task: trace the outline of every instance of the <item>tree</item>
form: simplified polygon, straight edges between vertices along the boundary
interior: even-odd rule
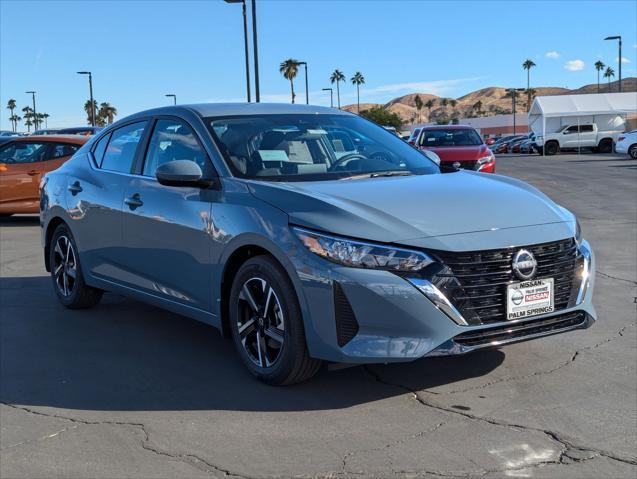
[[[527,72],[527,111],[530,107],[530,94],[528,93],[530,89],[530,72],[531,68],[535,67],[536,65],[532,60],[528,59],[527,60],[523,62],[522,66]]]
[[[109,124],[113,124],[114,118],[118,113],[116,108],[111,105],[107,102],[102,102],[99,109],[98,116],[105,120]]]
[[[457,104],[457,100],[453,99],[449,102],[451,106],[451,107],[455,108]]]
[[[435,102],[432,98],[425,103],[425,106],[428,110],[428,121],[430,121],[431,111],[435,103]]]
[[[346,80],[345,74],[337,69],[331,74],[330,78],[331,84],[332,84],[336,83],[337,93],[337,102],[339,110],[341,108],[340,99],[340,90],[339,85],[341,81],[345,82]]]
[[[537,90],[530,88],[531,89],[527,89],[527,99],[531,101],[532,102],[537,93]],[[530,105],[527,105],[527,110],[530,110]]]
[[[476,112],[478,116],[481,116],[483,104],[480,99],[473,104],[472,109]]]
[[[368,110],[363,110],[360,114],[361,116],[370,120],[379,125],[384,126],[392,126],[399,130],[402,126],[403,123],[400,117],[396,114],[389,111],[382,106],[375,106]]]
[[[610,87],[611,77],[614,77],[615,75],[614,69],[610,68],[612,67],[607,67],[607,68],[603,76],[608,79],[608,92],[610,92]]]
[[[299,67],[299,61],[293,58],[289,58],[281,63],[279,69],[280,72],[286,79],[290,81],[291,93],[291,103],[295,104],[295,95],[293,81],[296,76],[297,76]]]
[[[446,108],[449,102],[449,100],[447,98],[443,98],[441,101],[442,106]]]
[[[47,113],[42,113],[42,115],[41,116],[45,123],[45,128],[48,128],[48,118],[51,116]]]
[[[23,117],[25,121],[25,127],[26,125],[29,133],[30,131],[30,127],[35,124],[32,122],[33,116],[33,111],[30,106],[26,106],[22,108],[23,116]]]
[[[607,66],[600,60],[598,60],[594,65],[597,71],[597,93],[600,93],[600,75],[601,71]]]
[[[9,119],[12,123],[14,132],[17,132],[17,128],[18,124],[22,119],[19,115],[15,114],[13,114]]]
[[[418,111],[418,121],[420,124],[421,120],[421,110],[424,105],[424,104],[420,96],[418,95],[417,94],[414,100],[415,104],[415,105]]]
[[[12,131],[15,132],[17,131],[17,125],[14,120],[11,119],[16,115],[14,115],[14,111],[17,105],[16,100],[14,99],[9,99],[6,108],[10,110],[11,116],[10,115],[10,120],[12,124]]]
[[[363,76],[360,72],[356,72],[352,78],[351,79],[352,84],[356,85],[357,91],[357,111],[360,115],[360,85],[364,84],[365,80]]]
[[[91,107],[91,101],[87,100],[84,105],[84,109],[87,114],[87,122],[90,126],[91,125],[95,122],[92,121],[94,113],[97,112],[98,107],[97,102],[96,100],[93,100],[93,107]]]

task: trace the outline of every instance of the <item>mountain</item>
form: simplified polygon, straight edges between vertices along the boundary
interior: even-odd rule
[[[427,93],[412,93],[395,98],[384,104],[368,103],[360,103],[361,111],[377,106],[381,106],[398,115],[406,125],[410,124],[448,121],[455,118],[462,118],[510,113],[512,109],[512,100],[504,87],[486,87],[456,98],[445,98]],[[574,89],[556,87],[533,87],[536,96],[597,93],[597,83]],[[516,101],[516,112],[525,113],[528,109],[526,92],[519,92]],[[624,92],[637,92],[637,78],[631,77],[622,79],[622,88]],[[434,103],[430,111],[424,106],[418,112],[415,99],[419,95],[424,105],[431,99]],[[357,113],[357,104],[343,106],[344,110]],[[610,92],[618,92],[618,81],[610,82]],[[600,88],[602,93],[607,92],[609,88],[608,83],[601,83]]]

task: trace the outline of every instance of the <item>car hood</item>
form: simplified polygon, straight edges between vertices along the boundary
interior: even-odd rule
[[[499,175],[460,171],[454,173],[366,179],[341,180],[317,182],[281,182],[249,181],[251,191],[258,198],[287,213],[292,224],[340,235],[383,242],[410,244],[408,240],[473,232],[479,232],[574,221],[573,215],[553,202],[541,192],[521,181]]]
[[[422,149],[433,151],[440,157],[441,161],[450,162],[461,161],[476,160],[489,155],[489,148],[485,145],[477,145],[475,146],[440,147],[422,147]]]

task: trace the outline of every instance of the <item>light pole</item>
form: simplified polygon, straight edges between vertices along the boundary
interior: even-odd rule
[[[77,72],[77,74],[84,75],[88,75],[89,81],[90,100],[91,112],[91,124],[94,128],[95,124],[96,114],[94,101],[93,97],[92,74],[90,71],[79,71],[81,72]]]
[[[247,12],[245,0],[224,0],[228,3],[241,3],[242,5],[243,26],[244,32],[244,39],[245,61],[246,84],[247,94],[247,102],[251,102],[250,80],[249,65],[248,33],[247,28]]]
[[[176,95],[174,94],[167,94],[164,96],[168,97],[172,97],[173,99],[173,105],[176,105],[177,104]]]
[[[321,90],[326,91],[330,91],[330,107],[333,108],[333,88],[324,88]]]
[[[525,91],[525,89],[523,88],[511,88],[507,90],[510,94],[512,98],[512,102],[513,124],[513,135],[517,134],[516,133],[516,100],[517,92],[521,91]]]
[[[304,66],[305,76],[305,80],[306,98],[306,104],[309,104],[309,98],[308,81],[307,62],[303,61],[302,62],[298,62],[299,65],[303,65]]]
[[[610,36],[605,38],[604,40],[618,40],[619,53],[618,60],[619,65],[618,66],[619,81],[618,82],[618,91],[622,93],[622,37],[619,35],[615,36]]]
[[[33,115],[34,123],[34,130],[38,130],[38,123],[37,114],[36,110],[35,91],[28,91],[25,93],[33,95],[32,96]]]
[[[252,0],[252,22],[253,44],[254,67],[255,73],[255,99],[257,103],[260,102],[259,72],[258,65],[257,29],[256,10],[256,0]]]

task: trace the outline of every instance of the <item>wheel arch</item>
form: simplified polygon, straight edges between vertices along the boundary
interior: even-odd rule
[[[46,228],[44,240],[44,258],[46,271],[50,273],[50,244],[53,234],[59,225],[63,224],[68,227],[68,223],[60,216],[53,216],[48,222]]]

